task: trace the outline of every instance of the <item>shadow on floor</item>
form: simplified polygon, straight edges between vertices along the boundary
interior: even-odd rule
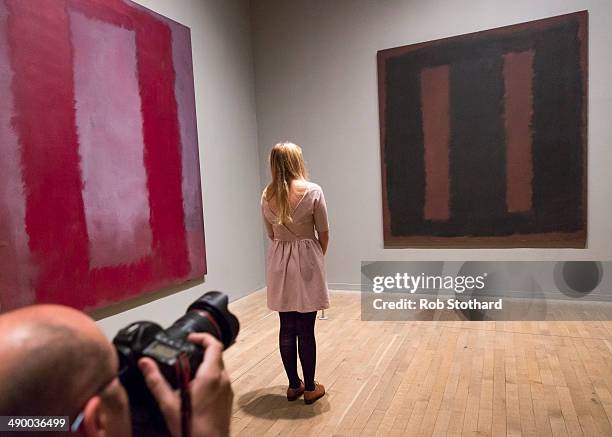
[[[285,394],[286,386],[273,386],[244,393],[237,401],[238,408],[249,415],[259,417],[265,417],[269,419],[288,419],[293,418],[300,419],[311,418],[330,410],[330,405],[328,401],[328,393],[322,398],[310,405],[305,405],[302,398],[292,402],[288,402]]]

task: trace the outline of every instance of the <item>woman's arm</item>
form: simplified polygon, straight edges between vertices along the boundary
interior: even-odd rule
[[[323,232],[318,232],[318,239],[322,249],[323,254],[325,255],[328,247],[329,239],[329,231],[325,231]]]
[[[325,255],[328,247],[329,239],[329,226],[327,214],[327,209],[324,196],[322,191],[319,187],[318,192],[318,197],[315,201],[313,213],[314,217],[314,222],[318,237],[318,240],[321,246],[323,254]]]
[[[270,240],[274,240],[274,236],[273,227],[266,217],[264,209],[265,195],[266,191],[265,188],[262,194],[260,202],[261,204],[261,211],[263,220],[266,228],[266,232]]]
[[[272,240],[274,239],[274,235],[273,228],[272,224],[268,222],[266,218],[264,216],[264,221],[266,228],[267,234],[270,240]]]

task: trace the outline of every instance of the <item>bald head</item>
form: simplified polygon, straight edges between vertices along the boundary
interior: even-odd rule
[[[71,308],[53,305],[35,305],[0,315],[0,394],[0,415],[74,415],[99,387],[113,377],[117,368],[117,360],[113,348],[91,318]]]

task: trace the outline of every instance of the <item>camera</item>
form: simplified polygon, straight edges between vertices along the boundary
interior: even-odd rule
[[[165,378],[174,389],[180,388],[181,378],[192,379],[204,357],[205,349],[186,340],[190,333],[209,333],[223,343],[225,349],[234,343],[239,331],[239,321],[228,309],[228,295],[218,291],[211,291],[206,293],[189,306],[186,313],[165,330],[156,323],[145,321],[134,322],[119,331],[112,340],[119,358],[119,377],[129,396],[132,418],[133,432],[135,436],[148,435],[146,436],[169,435],[161,413],[153,397],[148,390],[137,364],[140,358],[148,357],[154,360]]]

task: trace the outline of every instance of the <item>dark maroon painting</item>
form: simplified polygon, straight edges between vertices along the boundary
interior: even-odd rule
[[[93,308],[205,275],[206,267],[190,35],[189,29],[131,2],[119,0],[60,0],[44,1],[0,0],[0,312],[31,303],[51,302],[82,308]]]
[[[384,241],[387,247],[584,247],[586,242],[587,64],[587,11],[423,43],[379,51],[378,63],[383,201]]]

